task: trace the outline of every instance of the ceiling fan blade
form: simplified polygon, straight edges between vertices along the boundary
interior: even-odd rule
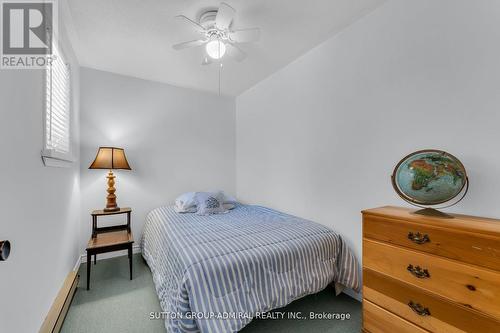
[[[176,18],[185,22],[186,22],[191,25],[191,27],[197,31],[198,32],[202,33],[206,30],[205,29],[203,26],[196,22],[183,15],[177,15]]]
[[[180,50],[193,47],[200,46],[206,43],[208,41],[206,40],[192,40],[194,41],[189,41],[173,45],[172,47],[176,50]]]
[[[228,29],[232,22],[235,15],[235,9],[223,2],[222,2],[219,7],[218,12],[216,18],[216,25],[218,28],[223,30]]]
[[[260,38],[260,29],[258,28],[249,28],[251,29],[246,29],[236,30],[232,32],[229,33],[229,39],[234,42],[242,43],[253,42],[258,41]]]
[[[246,53],[237,46],[233,44],[228,43],[226,46],[226,52],[229,57],[231,57],[237,61],[240,62],[246,59],[247,55]]]

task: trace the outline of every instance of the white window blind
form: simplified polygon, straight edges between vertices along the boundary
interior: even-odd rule
[[[53,49],[53,60],[46,70],[46,101],[45,124],[45,139],[44,156],[69,160],[71,159],[70,151],[71,143],[70,129],[71,91],[71,77],[70,68],[58,46],[54,42]]]

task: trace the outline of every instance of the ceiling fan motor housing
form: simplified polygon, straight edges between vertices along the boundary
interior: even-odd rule
[[[224,40],[228,40],[228,35],[227,30],[222,30],[216,27],[216,17],[219,10],[208,10],[201,14],[199,21],[200,25],[202,25],[206,30],[206,36],[211,40],[215,39]]]
[[[207,29],[210,29],[215,27],[216,18],[218,11],[219,10],[207,10],[200,15],[199,23],[204,27]]]

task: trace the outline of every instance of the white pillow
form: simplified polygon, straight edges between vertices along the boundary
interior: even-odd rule
[[[225,213],[229,211],[224,207],[223,203],[224,195],[221,193],[197,192],[195,196],[196,200],[198,204],[197,207],[197,215],[207,215]]]
[[[175,203],[175,208],[176,212],[183,213],[192,212],[196,212],[197,201],[195,200],[196,192],[188,192],[183,194],[176,198]]]

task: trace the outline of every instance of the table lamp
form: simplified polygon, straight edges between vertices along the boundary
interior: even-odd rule
[[[121,210],[116,203],[115,186],[115,177],[112,170],[120,169],[131,170],[125,155],[124,150],[125,149],[113,147],[100,147],[94,160],[88,169],[108,169],[107,182],[108,187],[107,190],[108,193],[106,206],[103,210],[106,212],[112,212]]]

